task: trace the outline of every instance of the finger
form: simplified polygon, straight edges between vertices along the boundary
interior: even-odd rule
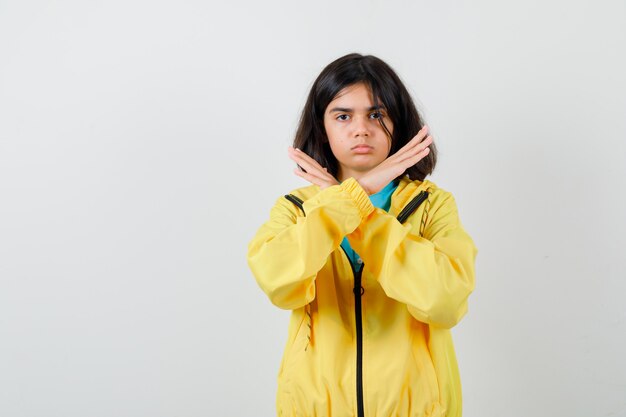
[[[320,181],[328,182],[329,181],[334,181],[333,177],[327,173],[323,171],[317,170],[313,168],[302,167],[300,164],[304,163],[302,161],[296,161],[298,164],[298,168],[296,168],[296,171],[303,173],[308,175],[307,180],[310,176],[316,178]]]
[[[308,160],[303,157],[303,153],[295,151],[291,155],[291,159],[295,161],[299,165],[308,173],[313,175],[322,179],[326,178],[328,174],[323,169],[318,163],[310,158]]]
[[[309,156],[304,152],[297,148],[289,147],[289,151],[290,157],[293,160],[310,174],[330,184],[334,184],[338,182],[334,176],[327,171],[329,170],[325,167],[322,167],[317,161]]]
[[[414,150],[416,146],[420,144],[429,137],[428,132],[426,131],[420,131],[417,135],[412,138],[398,153],[401,154]]]
[[[429,154],[430,150],[429,148],[426,148],[414,156],[403,161],[402,162],[403,170],[405,170],[415,165],[416,164],[426,156]]]
[[[325,178],[320,178],[300,170],[296,168],[294,171],[295,174],[318,186],[322,189],[330,186],[340,184],[332,175],[329,175]]]
[[[429,127],[427,126],[423,126],[417,134],[399,150],[395,153],[397,154],[401,154],[413,148],[423,141],[428,135],[429,131]]]
[[[291,158],[298,164],[298,166],[297,170],[320,179],[320,180],[325,179],[326,175],[326,173],[322,171],[316,170],[316,169],[309,166],[304,162],[295,158]]]
[[[413,157],[421,152],[425,149],[429,149],[428,147],[432,144],[432,140],[433,140],[431,136],[427,136],[426,138],[401,154],[397,155],[395,162],[402,162]]]
[[[325,182],[325,181],[310,174],[300,170],[297,168],[293,170],[295,174],[303,178],[311,183],[315,185],[322,186]]]
[[[323,168],[315,159],[311,157],[303,151],[298,148],[295,148],[294,151],[295,155],[299,157],[304,161],[310,165],[320,170],[323,170]]]

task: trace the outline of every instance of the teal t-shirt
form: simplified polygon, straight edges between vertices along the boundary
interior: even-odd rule
[[[393,180],[378,192],[369,196],[370,200],[374,206],[382,209],[388,212],[391,204],[391,196],[397,187],[398,183]],[[347,237],[344,237],[341,245],[346,252],[352,264],[357,270],[362,262],[359,256],[350,246]]]

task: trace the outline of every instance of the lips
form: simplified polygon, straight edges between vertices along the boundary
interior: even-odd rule
[[[361,145],[357,145],[351,148],[352,151],[356,153],[369,153],[373,148],[370,146],[363,144],[359,144]]]

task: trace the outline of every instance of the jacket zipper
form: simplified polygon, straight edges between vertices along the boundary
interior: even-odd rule
[[[364,289],[362,286],[362,272],[365,264],[361,262],[361,268],[356,272],[350,258],[344,248],[340,245],[341,248],[345,254],[352,271],[354,279],[354,286],[353,291],[355,298],[355,315],[357,342],[356,379],[357,407],[358,417],[364,417],[363,380],[363,365],[362,367],[363,357],[362,312],[362,297],[364,293]],[[413,198],[404,208],[396,218],[402,223],[414,212],[429,195],[429,191],[421,191],[418,195]],[[284,196],[290,201],[300,208],[305,216],[306,216],[303,206],[303,201],[297,197],[290,194]]]
[[[356,364],[356,382],[357,404],[357,417],[364,417],[363,381],[363,346],[362,323],[362,296],[364,292],[361,279],[364,266],[362,262],[360,269],[356,272],[350,258],[344,248],[340,246],[347,258],[352,270],[354,279],[354,286],[353,291],[355,298],[355,310],[356,332],[357,341]]]

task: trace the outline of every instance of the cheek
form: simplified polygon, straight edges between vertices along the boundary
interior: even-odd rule
[[[329,142],[331,149],[335,155],[343,153],[343,147],[344,149],[343,142],[339,139],[334,139],[331,137],[333,136],[329,137]]]
[[[338,133],[336,128],[331,125],[325,124],[324,128],[326,133],[327,139],[331,144],[336,143],[338,142],[340,137],[341,137]]]
[[[325,122],[324,127],[326,132],[329,137],[336,137],[337,130],[335,126],[331,123],[327,124]]]
[[[385,140],[384,147],[386,150],[386,154],[388,157],[392,147],[392,141],[390,137],[386,133],[384,134]]]
[[[343,139],[342,135],[338,132],[336,128],[329,126],[330,127],[326,127],[326,134],[327,138],[331,145],[332,146],[340,146],[343,140]]]
[[[386,150],[386,154],[389,155],[392,145],[392,137],[388,135],[386,130],[385,129],[382,125],[379,126],[382,135],[385,139],[385,143],[384,145]],[[385,120],[385,127],[386,125],[388,131],[393,135],[393,125],[389,120]]]

